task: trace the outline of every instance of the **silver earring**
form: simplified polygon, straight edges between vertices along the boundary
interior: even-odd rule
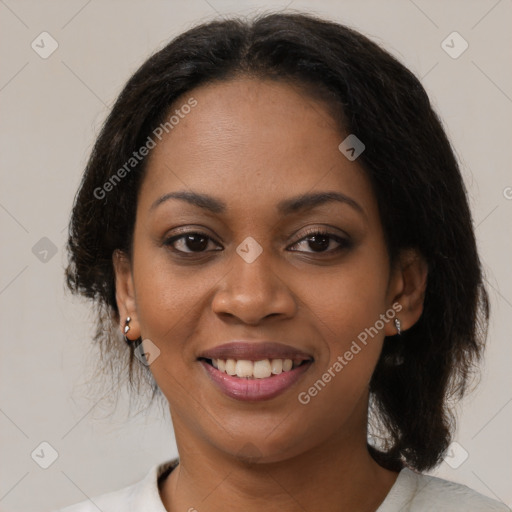
[[[397,330],[397,334],[400,335],[401,333],[401,324],[398,318],[395,318],[394,322]]]
[[[129,324],[131,320],[131,318],[132,317],[128,316],[125,321],[124,333],[124,337],[125,341],[129,346],[131,342],[132,341],[127,338],[126,334],[129,332],[130,328]]]

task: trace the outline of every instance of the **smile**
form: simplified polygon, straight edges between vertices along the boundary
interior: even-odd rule
[[[269,400],[283,393],[292,387],[312,365],[314,361],[312,356],[287,345],[270,342],[242,342],[238,341],[222,345],[202,353],[197,359],[209,378],[222,393],[237,400],[250,401],[256,401]]]
[[[291,360],[293,359],[265,359],[254,361],[241,359],[237,360],[233,359],[207,359],[206,361],[221,372],[231,376],[235,376],[239,378],[259,379],[263,379],[271,377],[275,375],[279,375],[284,372],[288,372],[308,362],[301,359]]]
[[[237,340],[215,347],[200,354],[197,360],[201,364],[209,378],[222,393],[237,400],[254,401],[269,400],[283,393],[293,386],[311,366],[314,361],[312,355],[285,344],[268,341],[251,342]]]

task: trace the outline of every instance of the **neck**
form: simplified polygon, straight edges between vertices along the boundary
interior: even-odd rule
[[[357,439],[344,437],[338,432],[320,446],[295,456],[276,462],[246,462],[220,451],[210,445],[201,446],[196,438],[191,442],[180,442],[180,435],[176,432],[180,455],[180,464],[162,484],[161,494],[164,505],[169,512],[181,510],[207,510],[212,512],[225,511],[228,503],[231,509],[252,512],[264,509],[269,512],[316,510],[356,510],[362,512],[374,512],[385,498],[399,473],[386,470],[376,463],[367,450],[366,437]]]

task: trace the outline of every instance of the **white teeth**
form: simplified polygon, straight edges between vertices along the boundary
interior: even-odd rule
[[[254,366],[252,361],[246,360],[238,360],[236,363],[236,375],[239,377],[249,377],[253,376],[253,370]]]
[[[254,378],[260,379],[262,378],[266,378],[270,377],[272,373],[270,361],[267,359],[254,362],[253,374]]]
[[[225,370],[228,375],[232,375],[232,376],[236,374],[236,361],[233,359],[227,359],[225,365]]]
[[[220,359],[211,359],[212,365],[220,371],[229,375],[241,378],[254,378],[259,379],[268,378],[274,375],[278,375],[284,372],[289,371],[300,364],[303,360],[281,359],[265,359],[257,361],[228,359],[226,360]]]
[[[283,361],[280,359],[273,359],[271,362],[271,368],[272,374],[278,375],[278,374],[282,373],[283,367]]]

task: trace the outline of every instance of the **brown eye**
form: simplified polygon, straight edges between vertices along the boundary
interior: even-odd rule
[[[177,252],[186,253],[195,253],[208,252],[206,250],[210,242],[213,244],[212,238],[202,233],[196,232],[191,232],[172,237],[164,241],[164,245],[169,246]],[[213,250],[219,250],[218,248]]]
[[[322,252],[328,249],[331,241],[330,237],[325,235],[313,235],[308,238],[309,247],[315,252]]]
[[[293,247],[303,244],[304,247],[306,243],[310,251],[304,251],[311,253],[331,253],[350,247],[351,244],[349,240],[329,232],[318,230],[316,230],[309,233],[304,237],[293,245]]]

